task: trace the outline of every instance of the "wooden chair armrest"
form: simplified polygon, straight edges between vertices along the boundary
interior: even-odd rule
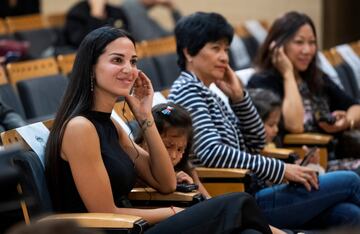
[[[294,153],[294,150],[282,148],[264,148],[261,152],[262,155],[274,158],[281,159],[287,159],[291,153]]]
[[[48,216],[40,219],[38,222],[42,222],[54,220],[72,220],[78,223],[81,227],[94,228],[134,228],[134,226],[139,225],[144,226],[148,223],[140,217],[136,216],[120,214],[106,213],[70,213],[68,214],[57,214]]]
[[[197,173],[200,178],[242,178],[246,176],[250,171],[246,169],[226,168],[211,168],[201,167],[197,167],[195,168]]]
[[[300,134],[286,134],[284,138],[284,144],[291,145],[305,144],[314,145],[325,145],[329,143],[333,138],[333,136],[324,134],[314,133],[302,133]]]
[[[162,194],[155,190],[155,189],[147,187],[148,188],[133,188],[128,196],[129,200],[135,201],[139,200],[146,201],[144,200],[158,201],[162,201],[187,202],[191,202],[195,199],[193,198],[201,194],[197,191],[187,193],[179,192],[174,192],[170,194]]]

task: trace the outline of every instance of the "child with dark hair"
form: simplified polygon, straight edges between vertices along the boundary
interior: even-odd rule
[[[189,156],[191,152],[192,132],[192,122],[189,113],[182,107],[173,103],[163,103],[157,105],[152,108],[152,112],[156,126],[159,132],[170,157],[172,163],[176,172],[177,180],[178,183],[197,184],[202,195],[209,199],[211,197],[205,188],[201,183],[197,174],[193,166],[189,160]],[[147,145],[141,135],[135,141],[147,150]]]
[[[254,105],[256,108],[259,115],[263,122],[265,130],[266,147],[276,147],[277,143],[278,143],[277,139],[281,117],[281,108],[282,102],[279,96],[270,90],[258,88],[256,89],[248,89],[250,95]],[[320,174],[325,173],[325,169],[320,165],[320,158],[318,150],[316,150],[313,157],[309,161],[309,162],[306,166],[311,168],[315,170]],[[304,151],[307,152],[310,150],[305,146],[303,146]]]
[[[265,139],[267,144],[273,142],[278,132],[278,127],[280,122],[281,116],[281,107],[282,103],[280,98],[274,93],[268,90],[262,89],[250,89],[248,90],[254,105],[256,108],[258,113],[264,124],[266,137]]]

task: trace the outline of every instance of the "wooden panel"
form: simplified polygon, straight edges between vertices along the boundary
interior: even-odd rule
[[[212,197],[228,193],[235,192],[243,192],[245,191],[245,187],[243,183],[202,183],[206,189]]]
[[[270,28],[272,24],[270,21],[266,20],[259,20],[260,24],[264,27],[265,30],[266,28],[267,32]]]
[[[77,54],[73,53],[71,54],[61,55],[57,56],[57,59],[58,65],[60,69],[61,73],[64,73],[62,74],[67,75],[71,73],[75,59],[76,55]]]
[[[284,144],[288,144],[307,145],[324,145],[329,143],[329,142],[334,138],[330,135],[315,133],[304,133],[300,134],[287,134],[284,138]]]
[[[166,98],[167,98],[170,92],[170,89],[165,89],[161,91],[161,94]]]
[[[76,213],[74,214],[61,214],[51,215],[41,219],[37,222],[46,222],[56,220],[71,220],[76,221],[79,225],[83,227],[100,228],[133,228],[134,223],[142,219],[141,217],[129,215],[119,214],[105,213]]]
[[[360,57],[360,41],[355,42],[351,43],[351,45],[350,45],[357,55]]]
[[[162,194],[158,192],[152,188],[133,188],[130,193],[128,197],[131,200],[141,200],[150,201],[148,200],[155,201],[180,201],[189,202],[193,201],[194,197],[194,196],[200,194],[197,191],[188,193],[176,192],[169,194]]]
[[[56,61],[55,58],[47,58],[43,59],[33,60],[22,62],[10,63],[6,65],[6,67],[9,78],[10,83],[14,85],[19,81],[29,79],[46,76],[59,74],[58,66]]]
[[[129,106],[125,101],[120,101],[122,102],[117,102],[114,107],[114,110],[125,122],[135,120],[135,118]],[[125,107],[124,105],[125,103]]]
[[[274,158],[283,159],[287,159],[291,153],[295,152],[294,151],[290,149],[280,148],[273,148],[265,147],[261,152],[262,155]]]
[[[40,29],[49,27],[49,24],[46,17],[42,15],[38,14],[34,14],[32,15],[14,16],[10,17],[6,17],[6,22],[8,26],[9,32],[12,33],[19,31],[30,30]]]
[[[49,14],[45,16],[47,19],[47,23],[48,21],[49,26],[54,27],[63,27],[65,25],[66,17],[66,13],[64,12],[60,13],[55,13]]]
[[[0,66],[0,85],[8,83],[7,78],[5,72],[5,70],[3,66]]]
[[[324,51],[323,52],[324,56],[325,56],[332,66],[336,66],[342,63],[343,63],[343,59],[339,53],[337,52],[335,48],[332,48],[332,49]]]
[[[241,38],[250,36],[250,35],[249,31],[245,28],[244,24],[239,24],[234,26],[234,30],[238,37],[239,36]]]
[[[333,58],[333,62],[332,65],[335,66],[336,66],[344,62],[344,61],[341,55],[337,52],[336,48],[332,48],[331,47],[330,52]]]
[[[25,148],[26,149],[30,149],[29,145],[28,145],[17,131],[16,129],[12,129],[12,130],[5,131],[0,134],[3,145],[6,146],[14,144],[19,144]],[[50,130],[51,130],[54,120],[52,119],[48,119],[50,120],[43,121],[43,124]]]
[[[0,18],[0,34],[8,34],[8,29],[7,27],[4,19]]]
[[[249,170],[245,169],[241,169],[223,168],[211,168],[201,167],[197,167],[196,170],[197,173],[200,178],[241,178],[245,177]]]
[[[51,119],[43,121],[43,124],[50,130],[51,130],[54,122],[54,119]]]
[[[156,56],[168,54],[172,53],[176,53],[176,44],[175,37],[173,36],[168,36],[170,37],[166,37],[147,41],[143,41],[136,44],[137,51],[138,55],[139,58]]]
[[[16,130],[17,129],[13,129],[7,131],[1,132],[0,137],[1,135],[2,144],[5,146],[14,145],[12,144],[17,144],[21,145],[24,149],[30,149],[29,145],[25,142],[21,136]]]

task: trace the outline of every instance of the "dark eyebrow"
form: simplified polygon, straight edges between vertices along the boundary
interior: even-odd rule
[[[111,53],[108,55],[114,55],[122,57],[125,57],[124,54],[118,53]],[[138,58],[138,56],[136,55],[132,55],[132,58]]]

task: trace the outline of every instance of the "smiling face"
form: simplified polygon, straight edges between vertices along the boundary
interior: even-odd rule
[[[185,131],[185,130],[178,128],[169,128],[162,134],[161,135],[162,139],[167,150],[173,165],[174,166],[175,166],[179,163],[182,158],[186,148],[188,142],[187,141],[187,135]]]
[[[113,97],[123,96],[129,93],[132,86],[133,86],[134,82],[138,75],[138,71],[136,66],[137,58],[136,54],[135,47],[131,40],[125,37],[121,37],[113,41],[107,45],[103,53],[99,57],[94,69],[95,77],[95,85],[94,92],[98,95],[102,93],[108,94]]]
[[[229,49],[229,45],[228,41],[224,39],[225,40],[221,40],[214,42],[210,42],[206,43],[204,47],[194,56],[186,55],[188,61],[187,64],[187,69],[190,71],[195,73],[197,77],[201,80],[207,85],[219,79],[223,79],[229,62],[229,58],[228,53]]]
[[[299,28],[299,29],[295,34],[293,38],[285,44],[285,52],[288,57],[293,65],[295,70],[301,72],[306,70],[311,62],[313,60],[317,50],[317,46],[316,39],[314,32],[309,24],[306,24]]]

